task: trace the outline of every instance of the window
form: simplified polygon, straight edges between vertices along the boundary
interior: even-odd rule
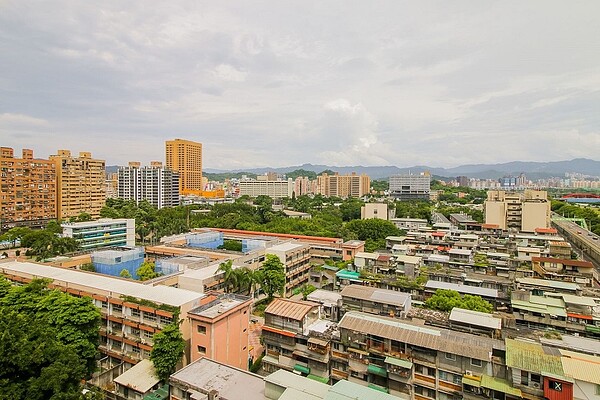
[[[207,328],[206,330],[206,326],[200,325],[198,325],[197,328],[198,333],[202,334],[206,334]]]
[[[482,361],[477,359],[471,358],[470,363],[472,363],[470,364],[474,366],[481,367],[482,365]]]
[[[140,312],[139,309],[131,309],[131,315],[134,317],[138,317],[140,316]]]
[[[541,383],[541,376],[537,374],[531,374],[530,378],[532,383],[533,382],[538,383],[538,384]]]
[[[140,353],[140,349],[138,347],[134,346],[132,346],[132,352],[136,354],[139,354]]]
[[[198,353],[202,354],[206,354],[206,347],[198,345],[197,347]]]
[[[454,360],[452,361],[456,360],[456,355],[451,353],[445,353],[445,359],[450,360]]]
[[[561,382],[550,380],[549,383],[549,389],[552,390],[560,392],[562,392],[562,382]],[[596,390],[596,394],[599,394],[598,387],[600,385],[597,385]]]

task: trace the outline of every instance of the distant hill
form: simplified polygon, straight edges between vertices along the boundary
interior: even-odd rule
[[[515,174],[525,173],[529,179],[539,179],[553,177],[562,177],[566,173],[579,173],[587,175],[600,176],[600,161],[579,158],[567,161],[543,162],[529,162],[517,161],[499,164],[476,164],[464,165],[452,168],[440,168],[425,166],[417,166],[400,168],[395,166],[350,166],[338,167],[334,166],[306,164],[294,166],[275,168],[257,168],[232,171],[209,169],[204,170],[209,173],[244,172],[251,174],[263,174],[267,172],[276,172],[282,174],[302,169],[308,171],[319,173],[325,170],[330,170],[344,174],[355,172],[359,174],[365,173],[373,179],[385,179],[392,175],[411,173],[415,174],[428,171],[433,175],[449,178],[463,175],[474,178],[487,179],[496,179],[509,174]]]

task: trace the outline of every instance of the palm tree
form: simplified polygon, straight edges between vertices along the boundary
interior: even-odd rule
[[[236,285],[235,292],[245,293],[249,293],[252,285],[252,275],[251,277],[252,272],[249,268],[245,267],[241,267],[236,269],[233,271],[236,276]]]
[[[237,285],[237,273],[235,273],[232,267],[232,260],[228,260],[228,261],[221,263],[217,271],[223,272],[223,283],[225,292],[228,293],[230,292],[230,288],[234,289]]]

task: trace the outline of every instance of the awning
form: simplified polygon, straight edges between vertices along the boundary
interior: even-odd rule
[[[294,366],[294,370],[308,375],[310,374],[310,368],[304,366],[300,364],[295,364]]]
[[[413,363],[407,360],[400,359],[389,356],[385,358],[385,363],[397,366],[403,368],[408,369],[412,369]]]
[[[367,370],[367,372],[373,374],[378,375],[383,377],[387,377],[387,370],[384,368],[374,364],[369,364]]]
[[[574,313],[567,313],[567,316],[572,318],[589,320],[593,320],[593,317],[589,315],[586,315]]]
[[[381,392],[388,393],[389,393],[389,390],[387,388],[371,383],[369,383],[368,386],[370,388]]]
[[[480,387],[481,385],[480,379],[475,377],[469,376],[463,376],[462,381],[463,385],[468,385],[474,387]]]
[[[521,397],[522,395],[520,390],[512,387],[512,385],[507,381],[503,379],[493,377],[485,375],[481,376],[481,387],[487,388],[495,391],[500,392],[514,396]]]
[[[326,378],[311,374],[310,373],[307,377],[310,379],[326,384],[328,384],[329,380],[330,379]]]

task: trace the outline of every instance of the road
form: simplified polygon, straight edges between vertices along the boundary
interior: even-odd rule
[[[600,270],[600,237],[592,232],[583,228],[574,222],[568,221],[560,221],[553,220],[552,223],[565,238],[573,245],[582,252],[584,258],[594,263],[596,268]]]

